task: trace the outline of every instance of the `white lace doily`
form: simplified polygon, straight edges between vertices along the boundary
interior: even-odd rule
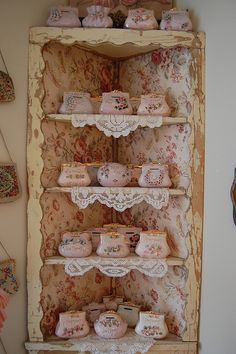
[[[156,209],[160,209],[168,205],[169,199],[169,192],[168,188],[144,188],[136,187],[138,188],[109,187],[72,187],[71,192],[71,199],[79,208],[83,209],[97,201],[109,207],[121,212],[131,207],[144,201],[151,205]]]
[[[145,353],[155,344],[155,340],[151,338],[147,338],[139,336],[133,330],[129,329],[123,338],[117,339],[103,339],[97,336],[94,332],[86,337],[79,339],[70,339],[67,341],[77,347],[74,349],[83,352],[87,351],[93,354],[128,354]]]
[[[107,136],[112,136],[118,138],[121,136],[126,136],[132,131],[136,130],[139,126],[142,127],[156,128],[161,126],[163,121],[162,116],[136,115],[108,115],[96,114],[92,115],[84,114],[72,114],[72,125],[75,127],[83,127],[86,125],[94,125]]]
[[[93,256],[82,258],[73,258],[65,260],[65,271],[68,275],[73,276],[81,276],[93,268],[97,268],[103,273],[108,276],[117,277],[122,277],[129,273],[132,270],[137,270],[142,273],[148,276],[153,277],[157,277],[161,278],[165,275],[168,269],[167,263],[165,259],[147,259],[139,257],[134,255],[123,258],[110,258],[100,257],[96,255],[91,255]]]

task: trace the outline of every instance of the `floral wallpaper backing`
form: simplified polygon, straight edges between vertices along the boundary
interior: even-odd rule
[[[189,69],[191,62],[191,52],[187,48],[159,49],[147,54],[128,59],[119,63],[119,88],[135,96],[151,92],[163,92],[167,94],[167,99],[172,111],[172,116],[188,116],[192,109],[190,98],[191,83]],[[62,101],[63,92],[81,90],[90,92],[93,97],[113,89],[115,66],[112,60],[95,55],[76,46],[64,46],[55,42],[51,42],[44,47],[43,53],[45,68],[43,80],[45,89],[45,95],[42,103],[45,113],[56,113]],[[135,163],[140,164],[150,161],[157,161],[169,164],[173,187],[187,189],[189,185],[189,170],[190,152],[188,148],[188,140],[191,131],[189,124],[178,124],[171,126],[164,126],[159,129],[138,129],[127,137],[120,138],[117,147],[119,161],[123,163]],[[61,163],[72,161],[88,162],[93,161],[112,161],[112,139],[105,136],[94,127],[75,129],[70,124],[47,121],[43,121],[41,126],[44,136],[44,143],[42,149],[42,157],[44,161],[44,168],[41,178],[43,187],[56,187]],[[110,292],[111,280],[94,269],[82,277],[70,277],[65,274],[63,266],[43,266],[41,273],[43,288],[41,299],[44,316],[41,323],[44,336],[54,334],[59,312],[79,308],[85,303],[101,300],[103,295]],[[187,295],[184,290],[188,271],[183,267],[169,267],[167,275],[161,279],[149,278],[135,271],[115,282],[118,293],[124,294],[126,298],[144,305],[148,308],[166,313],[169,331],[181,336],[185,327],[184,309]],[[112,221],[113,211],[97,203],[84,210],[79,210],[71,201],[69,195],[61,193],[44,193],[41,198],[43,217],[41,225],[42,241],[41,254],[42,258],[56,255],[62,232],[68,230],[83,230],[89,227],[98,226]],[[186,258],[188,254],[186,243],[188,232],[186,213],[189,207],[189,198],[171,196],[169,206],[158,211],[143,203],[117,215],[117,220],[124,223],[141,226],[145,229],[155,228],[167,231],[171,255]]]

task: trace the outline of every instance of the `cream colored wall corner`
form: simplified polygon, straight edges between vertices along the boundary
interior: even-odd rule
[[[207,35],[206,58],[206,163],[205,186],[205,214],[203,264],[203,279],[201,313],[200,339],[201,343],[201,354],[235,354],[236,340],[235,332],[236,324],[235,308],[236,290],[235,274],[236,270],[235,254],[236,246],[236,228],[232,220],[232,209],[229,192],[233,177],[233,170],[236,165],[236,123],[235,112],[236,74],[235,64],[236,50],[235,38],[236,32],[235,22],[236,2],[229,0],[224,1],[198,0],[178,0],[176,5],[191,9],[194,15],[195,29],[205,31]],[[0,44],[3,51],[16,88],[16,102],[0,105],[0,126],[8,143],[13,158],[17,163],[23,190],[22,198],[9,204],[0,204],[0,237],[17,263],[17,275],[21,284],[20,291],[11,297],[11,301],[7,311],[8,318],[1,336],[5,343],[9,354],[25,354],[23,343],[27,337],[26,323],[27,299],[25,283],[26,263],[26,204],[27,200],[26,177],[26,123],[27,101],[28,28],[30,27],[44,25],[47,17],[49,6],[66,1],[38,0],[0,0]],[[6,159],[6,154],[0,145],[0,159]]]

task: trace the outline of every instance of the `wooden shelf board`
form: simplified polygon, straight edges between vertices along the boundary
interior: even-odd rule
[[[25,346],[27,350],[34,350],[57,351],[75,351],[79,353],[78,350],[79,338],[78,341],[78,345],[74,339],[73,343],[69,340],[63,340],[54,336],[42,342],[25,342]],[[185,350],[189,348],[189,344],[196,347],[196,343],[183,342],[180,337],[174,336],[176,335],[169,334],[166,338],[161,340],[157,340],[153,347],[151,348],[149,352],[155,352],[155,350],[159,349],[168,350],[166,349],[175,350]],[[98,341],[105,341],[107,340],[97,337]],[[125,342],[125,335],[124,337],[123,336]]]
[[[57,187],[59,186],[55,187],[45,188],[45,192],[54,193],[70,193],[72,189],[71,187]],[[132,187],[115,187],[115,189],[120,188],[118,189],[124,190],[124,191],[129,189],[132,190],[136,190],[140,189],[141,190],[145,190],[150,192],[151,190],[155,190],[158,188],[150,188]],[[185,191],[180,189],[171,189],[170,187],[169,192],[170,196],[180,196],[185,194]],[[102,194],[104,190],[105,189],[110,189],[110,193],[112,193],[113,187],[96,187],[91,186],[87,187],[79,187],[84,189],[89,188],[91,191],[94,187],[97,191],[99,188]]]
[[[49,114],[45,117],[49,120],[57,121],[61,122],[65,122],[70,123],[72,118],[72,115],[68,114]],[[162,125],[167,125],[180,124],[187,123],[188,121],[186,117],[163,117],[163,121]],[[95,119],[103,118],[107,115],[97,114],[95,114],[93,115]],[[130,115],[131,118],[137,117],[137,119],[142,117],[143,118],[145,119],[148,116],[139,115]],[[84,119],[86,119],[86,117],[91,117],[91,114],[78,114],[78,116],[80,116]],[[109,115],[111,116],[115,119],[117,116],[119,119],[119,115]]]
[[[67,28],[45,27],[32,27],[30,33],[30,43],[35,44],[43,45],[52,40],[58,41],[66,45],[76,45],[83,49],[113,58],[122,60],[129,57],[146,53],[159,48],[169,48],[177,46],[191,47],[199,49],[205,47],[204,37],[204,33],[200,32],[169,31],[157,30],[150,30],[146,31],[125,29],[88,28]]]
[[[70,260],[72,261],[73,259],[78,261],[81,259],[79,258],[68,258],[60,256],[51,256],[53,257],[49,257],[45,258],[44,263],[48,265],[57,265],[55,264],[61,265],[65,265],[68,260]],[[167,260],[167,264],[170,266],[182,266],[184,263],[184,259],[177,257],[168,257]],[[137,258],[139,257],[135,255],[131,256],[133,255],[126,257],[127,258]],[[108,261],[109,259],[109,257],[104,257],[104,260]],[[85,260],[89,261],[89,257],[84,258],[83,256],[82,259],[87,259]],[[101,257],[94,255],[92,256],[94,257],[101,258]],[[119,258],[116,259],[119,260]]]

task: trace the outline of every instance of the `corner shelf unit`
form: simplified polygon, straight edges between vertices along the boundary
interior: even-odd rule
[[[202,245],[204,152],[204,99],[205,37],[203,33],[163,31],[158,30],[142,31],[123,29],[101,29],[36,27],[30,30],[28,127],[27,158],[29,195],[28,210],[28,259],[27,272],[28,294],[28,326],[29,340],[25,345],[30,354],[69,353],[82,353],[87,350],[93,353],[107,342],[93,334],[80,340],[59,340],[52,336],[58,313],[75,307],[77,302],[81,306],[92,300],[99,301],[115,285],[118,292],[134,301],[143,298],[153,310],[166,312],[170,335],[163,340],[154,341],[147,353],[170,354],[197,354],[199,321]],[[93,255],[82,259],[58,257],[57,249],[61,233],[69,229],[83,229],[102,225],[111,222],[132,223],[145,228],[167,229],[172,255],[165,260],[146,260],[134,255],[116,260]],[[115,188],[93,187],[67,188],[55,187],[61,163],[74,160],[83,162],[98,161],[114,161],[137,164],[159,160],[170,165],[174,189],[136,188]],[[119,87],[134,97],[161,89],[167,92],[173,116],[168,117],[101,115],[71,115],[57,114],[64,91],[88,91],[95,97]],[[115,350],[124,351],[125,344],[139,342],[132,329],[125,336],[114,344]]]

